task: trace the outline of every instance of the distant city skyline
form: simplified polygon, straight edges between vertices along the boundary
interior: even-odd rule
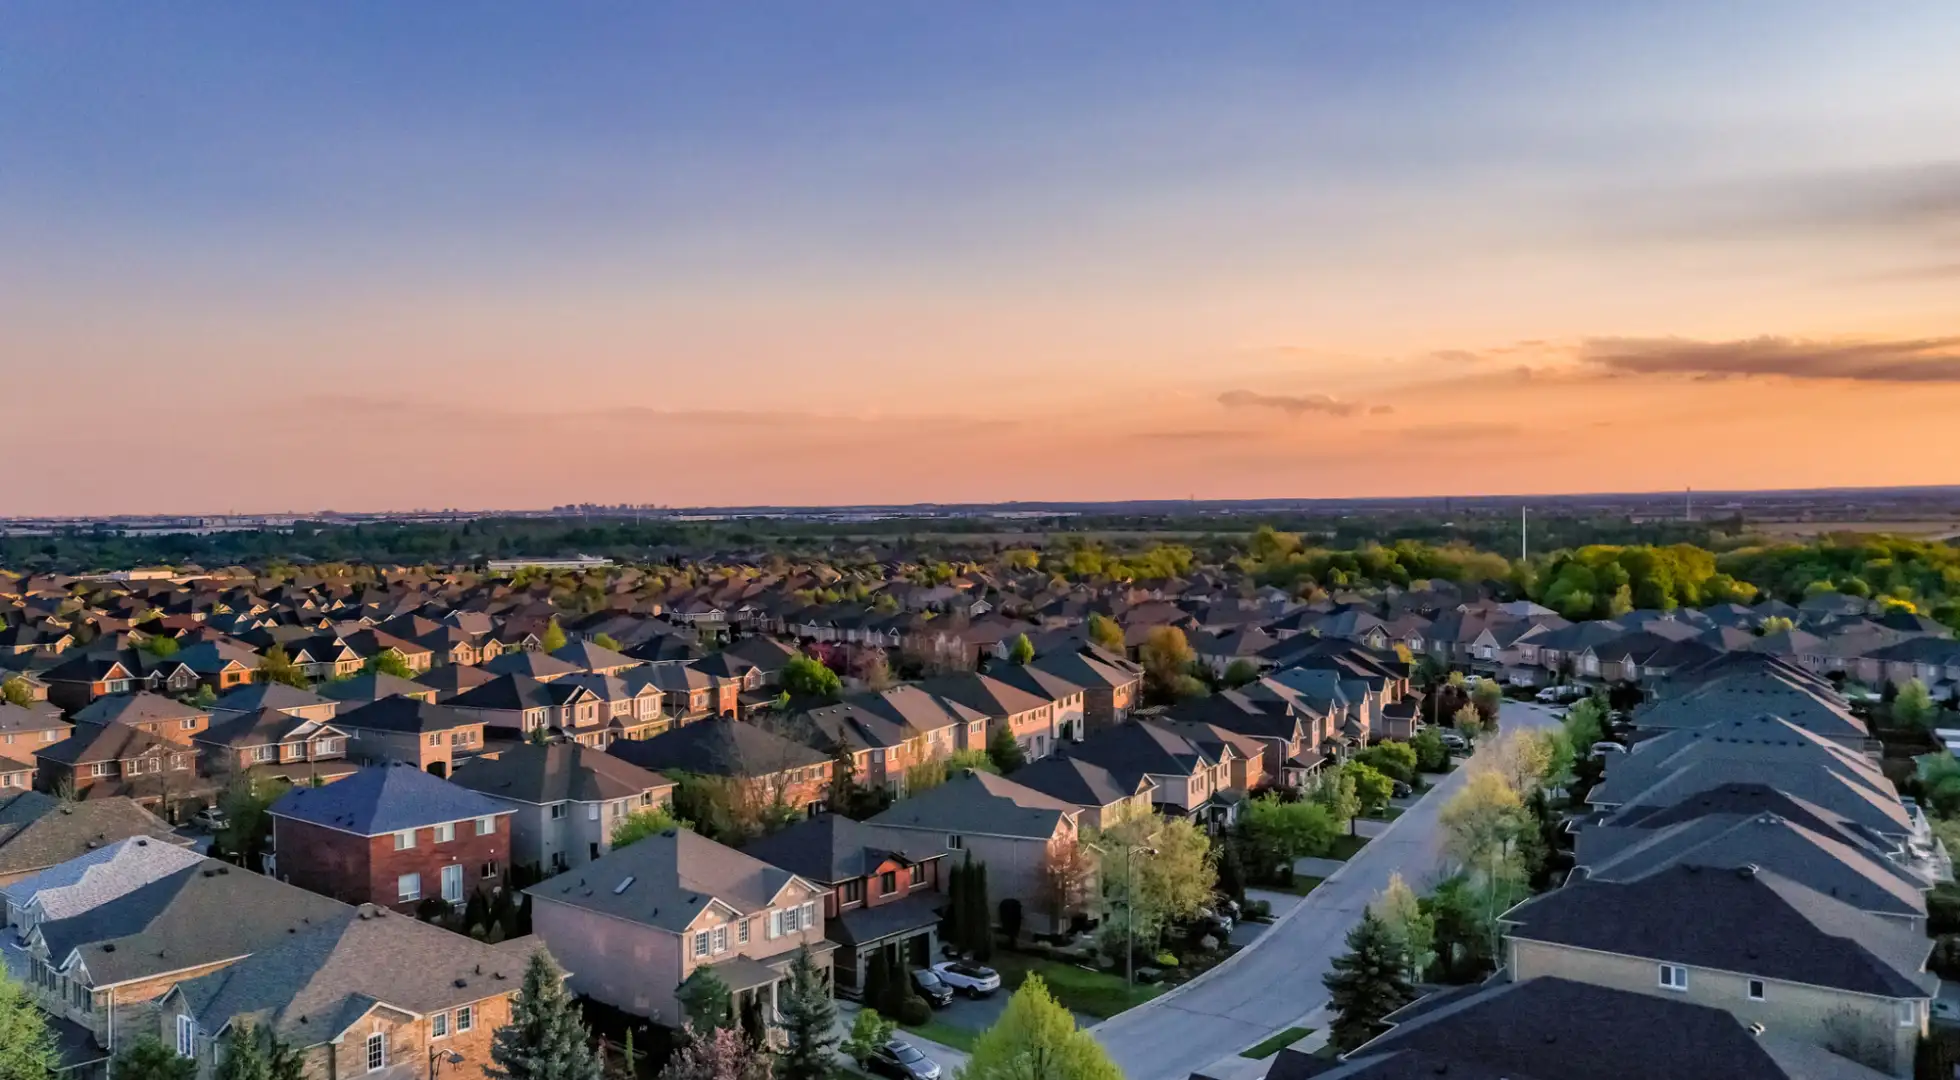
[[[454,10],[372,3],[264,10],[197,2],[150,9],[35,1],[9,6],[9,58],[0,79],[0,367],[11,405],[0,503],[10,515],[266,512],[279,505],[391,510],[634,502],[705,506],[1538,494],[1960,484],[1950,418],[1960,414],[1960,72],[1950,3],[1902,2],[1871,12],[1831,3],[1182,5],[636,5],[581,11],[492,3]]]

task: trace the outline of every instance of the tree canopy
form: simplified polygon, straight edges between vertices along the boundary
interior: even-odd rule
[[[1056,1002],[1040,975],[1030,973],[1009,1000],[998,1021],[977,1039],[968,1061],[958,1074],[959,1080],[1121,1080],[1124,1076],[1091,1034],[1077,1029],[1073,1014]]]

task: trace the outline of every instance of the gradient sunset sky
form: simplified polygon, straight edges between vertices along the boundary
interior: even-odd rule
[[[1952,1],[1647,3],[1112,3],[126,4],[0,0],[0,368],[10,399],[0,506],[9,514],[534,507],[576,501],[697,504],[1380,495],[1960,483],[1960,10]]]

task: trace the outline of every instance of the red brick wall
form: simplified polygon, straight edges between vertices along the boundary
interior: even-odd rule
[[[509,870],[509,815],[498,815],[493,832],[479,837],[473,820],[455,823],[455,840],[436,844],[430,827],[417,828],[415,847],[397,851],[392,834],[375,837],[358,836],[287,818],[275,817],[275,839],[278,876],[297,886],[350,903],[371,902],[412,914],[420,900],[403,902],[398,899],[398,878],[407,873],[421,874],[421,898],[441,896],[441,867],[462,864],[464,897],[474,890],[491,891],[505,886]],[[495,876],[484,876],[484,866],[492,861],[497,864]]]

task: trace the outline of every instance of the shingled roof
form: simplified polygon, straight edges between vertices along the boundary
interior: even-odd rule
[[[376,836],[408,829],[511,813],[508,807],[466,788],[424,772],[411,764],[395,762],[359,769],[349,777],[321,787],[297,787],[280,797],[269,809],[271,814],[363,836]]]

